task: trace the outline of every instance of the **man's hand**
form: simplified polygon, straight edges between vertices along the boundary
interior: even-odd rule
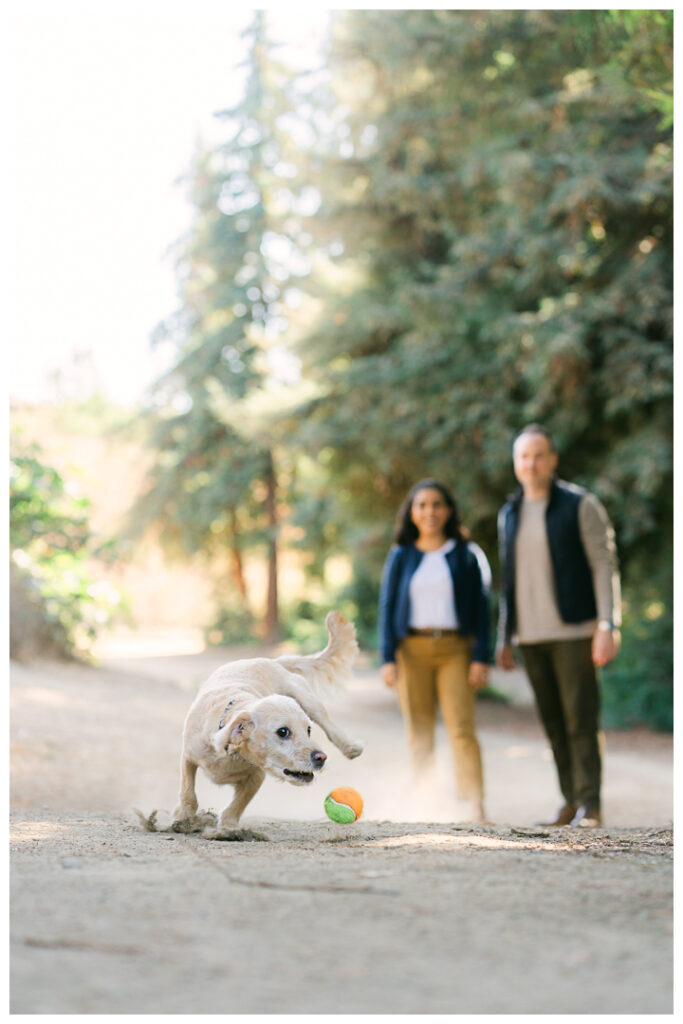
[[[516,668],[516,662],[512,645],[506,644],[501,644],[496,651],[496,663],[501,669],[508,670],[512,670]]]
[[[611,631],[598,629],[593,636],[592,649],[592,658],[595,665],[599,667],[605,666],[617,656],[620,648],[620,633],[616,630]]]
[[[386,686],[393,689],[397,686],[398,679],[396,662],[389,662],[381,665],[381,676],[383,681]]]
[[[468,681],[470,687],[475,690],[484,689],[488,684],[488,673],[489,667],[486,663],[472,662],[470,666]]]

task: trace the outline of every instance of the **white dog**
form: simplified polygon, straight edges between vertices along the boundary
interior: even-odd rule
[[[362,744],[350,740],[336,728],[312,688],[341,684],[349,672],[357,650],[355,627],[337,612],[329,612],[326,618],[329,640],[327,647],[315,655],[243,660],[221,666],[207,680],[189,710],[184,727],[179,803],[173,815],[176,822],[191,820],[196,816],[198,804],[195,792],[196,768],[202,767],[213,783],[234,785],[234,799],[221,815],[218,824],[221,829],[234,828],[246,807],[260,788],[267,773],[295,785],[309,784],[326,761],[326,754],[314,747],[310,739],[311,723],[316,722],[345,757],[352,759],[362,754]]]

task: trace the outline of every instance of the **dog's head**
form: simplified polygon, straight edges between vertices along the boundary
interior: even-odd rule
[[[304,785],[313,781],[315,772],[319,771],[325,763],[326,755],[314,746],[311,740],[311,721],[296,701],[290,697],[279,695],[272,695],[256,701],[249,709],[237,712],[213,737],[213,748],[219,753],[237,754],[279,779],[297,785]]]

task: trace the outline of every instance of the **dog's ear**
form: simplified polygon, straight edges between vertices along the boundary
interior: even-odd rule
[[[255,724],[249,711],[242,711],[215,733],[212,740],[213,746],[217,753],[234,750],[240,747],[252,732]]]

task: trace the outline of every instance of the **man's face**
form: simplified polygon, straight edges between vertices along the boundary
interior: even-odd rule
[[[513,450],[513,461],[515,476],[526,492],[535,493],[542,493],[549,490],[557,465],[558,458],[556,453],[552,451],[549,440],[543,434],[521,434],[515,443]]]

